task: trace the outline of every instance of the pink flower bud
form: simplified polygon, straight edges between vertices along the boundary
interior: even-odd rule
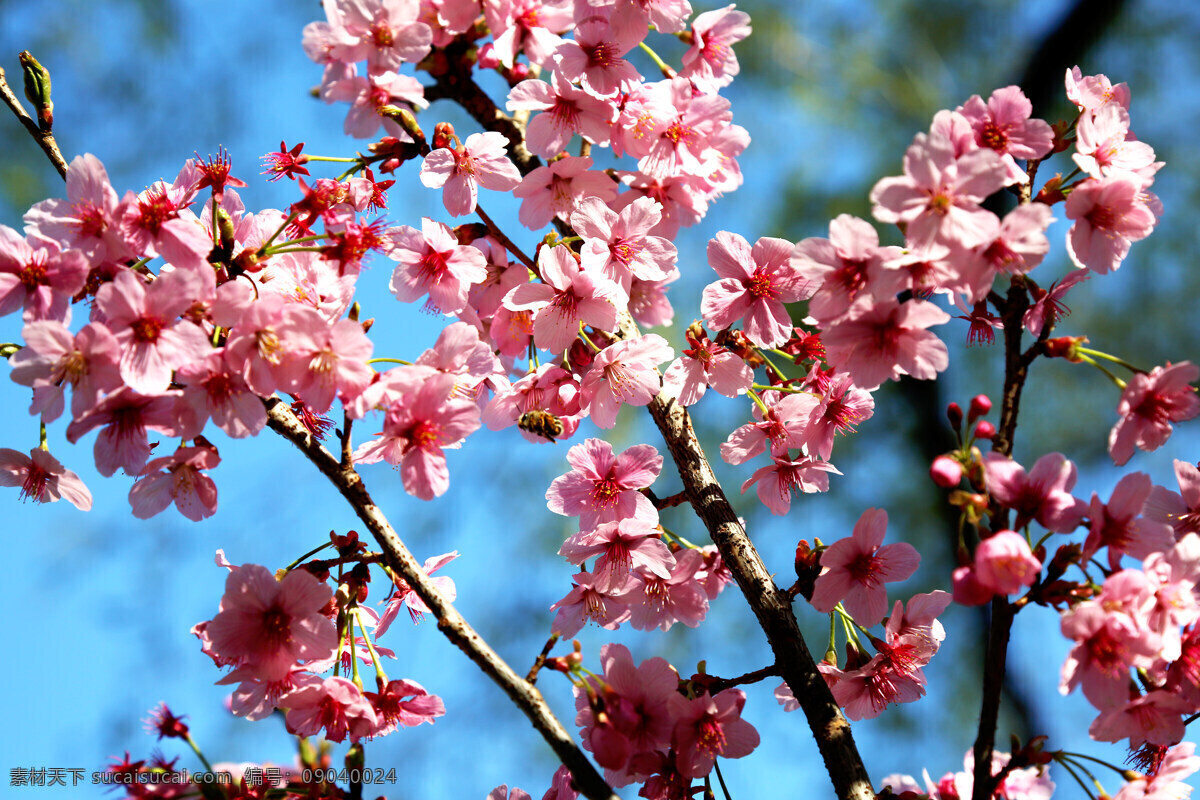
[[[985,420],[981,420],[976,426],[974,432],[975,439],[985,439],[990,440],[995,436],[996,430],[993,424]]]
[[[962,465],[956,460],[948,456],[943,455],[936,458],[930,468],[930,475],[937,486],[946,489],[954,488],[960,483],[963,473]]]
[[[478,51],[477,60],[478,66],[482,69],[490,70],[499,67],[501,63],[499,58],[496,54],[493,43],[488,42]]]
[[[971,399],[968,415],[968,423],[972,423],[981,417],[989,413],[992,407],[992,403],[988,395],[980,394]]]
[[[952,428],[959,431],[963,418],[963,413],[961,407],[956,403],[951,402],[947,407],[946,414]]]
[[[1018,533],[1006,530],[998,532],[982,542],[976,550],[974,572],[979,583],[996,594],[1011,595],[1036,582],[1042,567],[1041,562],[1034,556],[1025,537]]]

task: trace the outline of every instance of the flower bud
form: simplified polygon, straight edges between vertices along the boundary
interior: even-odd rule
[[[1064,358],[1073,363],[1079,363],[1083,360],[1077,351],[1079,346],[1088,341],[1086,336],[1066,336],[1047,339],[1043,345],[1046,356],[1053,358],[1057,357]]]
[[[952,428],[957,431],[960,429],[963,418],[963,413],[961,407],[956,403],[952,402],[947,406],[946,415],[949,422]]]
[[[51,81],[49,72],[35,59],[29,51],[20,51],[19,58],[23,71],[24,85],[24,91],[27,98],[34,106],[39,125],[39,129],[44,132],[50,132],[53,122],[53,104],[51,100]]]
[[[974,438],[988,440],[992,439],[995,435],[996,431],[994,425],[986,420],[981,420],[976,426],[974,430]]]
[[[438,122],[435,127],[434,134],[431,146],[435,149],[440,149],[444,148],[448,149],[452,147],[452,140],[457,139],[454,128],[450,123],[444,122]]]
[[[958,486],[963,476],[963,468],[960,462],[949,456],[943,455],[934,459],[930,469],[930,475],[936,485],[945,489],[950,489]]]
[[[988,414],[992,407],[992,402],[988,396],[983,394],[980,394],[972,398],[969,408],[968,415],[968,424],[975,422],[979,418]]]
[[[499,58],[496,54],[494,44],[490,42],[484,45],[478,52],[477,59],[477,64],[481,69],[492,70],[498,68],[501,63]]]

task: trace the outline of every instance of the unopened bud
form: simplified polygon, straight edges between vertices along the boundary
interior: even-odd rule
[[[956,403],[952,402],[947,406],[946,415],[951,427],[956,431],[960,429],[963,418],[963,413],[961,407]]]
[[[992,407],[992,402],[988,396],[980,393],[971,400],[968,412],[968,424],[972,423],[979,418],[988,414]]]
[[[431,145],[434,149],[451,148],[453,147],[452,141],[456,138],[454,127],[449,123],[445,122],[439,122],[435,127],[433,138]]]
[[[23,51],[18,55],[22,67],[24,82],[24,91],[27,98],[33,105],[37,116],[40,130],[47,133],[51,130],[53,122],[53,104],[51,98],[51,80],[49,72],[35,59],[29,51]]]
[[[478,52],[477,59],[478,66],[482,69],[490,70],[497,69],[501,64],[500,58],[496,54],[494,44],[490,42],[484,45]]]
[[[961,481],[963,474],[963,468],[961,463],[950,456],[943,455],[934,459],[930,469],[930,475],[936,485],[945,489],[949,489],[957,487]]]
[[[995,436],[996,432],[995,426],[986,420],[981,420],[976,426],[974,430],[974,438],[979,439],[990,440]]]
[[[1044,351],[1047,356],[1053,358],[1057,357],[1064,358],[1073,363],[1079,363],[1083,360],[1078,351],[1078,347],[1089,340],[1084,336],[1067,336],[1048,339],[1043,343]]]
[[[409,109],[391,105],[385,105],[379,108],[379,114],[395,122],[418,143],[424,141],[425,136],[415,117]]]

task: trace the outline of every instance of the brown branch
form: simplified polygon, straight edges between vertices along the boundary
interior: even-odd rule
[[[5,71],[0,66],[0,97],[24,126],[44,152],[61,176],[65,179],[68,165],[60,150],[52,133],[48,130],[43,131],[26,111],[20,101],[8,85],[5,76]]]
[[[852,736],[851,728],[822,677],[800,633],[789,593],[779,589],[744,529],[716,477],[696,435],[686,409],[660,393],[647,407],[660,431],[678,469],[687,497],[705,526],[763,630],[775,656],[775,665],[804,711],[838,797],[842,800],[874,800],[875,793]],[[619,335],[626,340],[641,335],[627,312],[621,317]]]
[[[517,674],[479,635],[437,589],[433,581],[424,571],[371,498],[358,473],[350,466],[344,466],[306,430],[285,403],[277,398],[265,400],[269,426],[292,443],[333,483],[380,545],[387,557],[387,565],[407,582],[437,618],[439,630],[501,687],[517,707],[524,713],[570,771],[577,789],[591,800],[618,800],[617,796],[556,718],[537,689]]]
[[[769,677],[777,677],[781,674],[775,665],[770,665],[737,677],[725,679],[714,676],[705,680],[702,684],[711,694],[715,694],[725,689],[741,685],[746,685],[759,682]]]
[[[547,641],[543,648],[540,652],[526,677],[526,682],[532,685],[536,683],[537,676],[539,672],[544,665],[551,651],[560,638],[559,634],[553,633]]]

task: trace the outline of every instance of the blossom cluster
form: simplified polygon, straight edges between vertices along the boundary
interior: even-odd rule
[[[426,609],[406,585],[396,585],[384,619],[362,603],[367,597],[367,582],[356,573],[340,582],[337,594],[328,587],[329,571],[321,566],[293,568],[279,578],[258,564],[232,565],[219,550],[216,563],[229,571],[218,614],[192,627],[204,650],[217,666],[233,668],[217,683],[234,686],[230,708],[234,714],[252,720],[263,719],[278,710],[285,712],[286,729],[299,736],[319,735],[336,742],[377,737],[401,728],[430,723],[445,713],[443,702],[415,681],[387,678],[379,657],[395,658],[394,652],[376,642],[406,601],[414,615]],[[331,537],[341,554],[351,555],[364,549],[353,534],[342,537]],[[365,691],[358,662],[375,667],[377,691]],[[453,598],[454,583],[443,577],[438,588]],[[457,554],[427,562],[426,571],[431,572]],[[333,669],[333,676],[320,677]]]

